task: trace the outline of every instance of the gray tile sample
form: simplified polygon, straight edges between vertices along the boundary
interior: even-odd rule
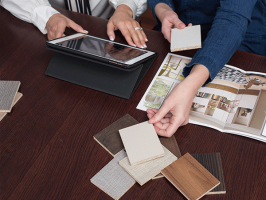
[[[0,112],[10,112],[11,110],[14,99],[20,85],[20,82],[18,81],[0,81]]]
[[[110,196],[114,199],[118,199],[135,184],[135,180],[119,165],[119,161],[120,161],[127,156],[124,150],[115,156],[105,167],[104,167],[93,177],[91,178],[91,182]]]

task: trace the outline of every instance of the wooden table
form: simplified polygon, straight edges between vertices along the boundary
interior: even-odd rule
[[[123,99],[43,75],[52,57],[53,52],[45,49],[46,35],[42,35],[37,28],[16,18],[1,7],[0,12],[0,80],[18,80],[22,82],[19,90],[23,96],[8,115],[0,122],[1,150],[0,168],[1,200],[10,199],[98,199],[112,199],[91,183],[90,179],[113,158],[93,139],[94,135],[121,117],[128,113],[140,122],[147,120],[146,112],[135,109],[137,105],[169,50],[169,44],[160,32],[145,30],[149,40],[148,45],[149,49],[159,52],[159,56],[150,69],[130,100]],[[265,199],[266,171],[266,144],[252,139],[220,132],[209,128],[189,124],[178,129],[175,135],[182,154],[189,153],[201,153],[220,152],[222,161],[227,192],[223,195],[211,195],[203,197],[203,199]],[[121,199],[186,199],[165,179],[157,179],[149,182],[143,186],[135,184]],[[256,55],[244,52],[237,51],[228,64],[247,70],[266,72],[266,57]],[[92,34],[100,37],[107,38],[106,29],[107,20],[61,10],[59,10],[70,18],[77,22]],[[182,55],[192,57],[196,51],[183,51]],[[118,32],[116,41],[126,42]]]

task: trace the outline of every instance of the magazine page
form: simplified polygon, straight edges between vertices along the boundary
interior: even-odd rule
[[[220,71],[211,83],[204,87],[201,87],[195,95],[191,108],[189,122],[190,123],[201,125],[216,129],[222,132],[226,132],[240,135],[263,141],[266,141],[266,137],[262,135],[262,130],[265,119],[266,105],[266,74],[257,72],[246,72],[238,68],[226,64]],[[183,68],[190,62],[191,58],[169,53],[166,57],[144,95],[136,108],[145,111],[149,108],[160,108],[165,99],[175,86],[185,79],[182,73]]]

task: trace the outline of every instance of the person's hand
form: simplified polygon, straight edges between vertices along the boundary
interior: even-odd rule
[[[159,135],[167,137],[171,137],[176,131],[179,127],[188,123],[190,109],[192,105],[193,99],[197,90],[205,83],[209,76],[209,71],[205,66],[201,65],[195,65],[188,76],[179,84],[175,87],[167,98],[164,102],[162,106],[159,110],[155,109],[148,109],[147,114],[150,123],[154,124],[155,131]]]
[[[132,18],[133,14],[132,10],[126,5],[122,5],[124,4],[118,6],[113,15],[109,20],[107,26],[107,34],[109,37],[109,39],[113,41],[115,39],[115,35],[114,31],[119,29],[125,38],[129,45],[134,46],[136,46],[140,48],[145,48],[147,47],[145,42],[147,42],[148,41],[146,36],[143,30],[135,30],[136,27],[140,27],[139,23]]]
[[[108,42],[110,43],[106,43],[105,47],[105,51],[111,56],[117,60],[120,60],[125,61],[131,59],[129,58],[134,58],[138,56],[143,53],[143,52],[138,49],[137,49],[126,47],[117,51],[117,50],[114,43]]]
[[[85,30],[80,26],[73,21],[61,14],[57,13],[57,14],[52,15],[49,19],[46,24],[47,34],[48,40],[50,40],[65,36],[64,33],[66,27],[71,28],[78,32],[87,34],[89,32]]]
[[[155,8],[155,12],[162,24],[162,32],[166,40],[167,39],[171,44],[171,29],[174,28],[182,29],[186,27],[186,25],[181,21],[176,13],[167,5],[163,3],[158,3]],[[188,26],[192,26],[192,23],[189,23]]]

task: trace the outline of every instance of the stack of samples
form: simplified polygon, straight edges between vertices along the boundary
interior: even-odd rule
[[[18,91],[20,84],[20,82],[18,81],[6,81],[0,80],[0,121],[5,117],[7,113],[10,113],[12,108],[18,101],[22,96],[22,93],[19,93]]]
[[[203,154],[197,154],[191,155],[188,153],[182,156],[174,136],[167,138],[159,138],[154,129],[153,125],[147,122],[139,123],[128,114],[127,114],[94,136],[95,140],[114,157],[108,164],[99,171],[96,175],[91,178],[91,182],[114,199],[118,199],[136,183],[136,182],[142,186],[150,180],[164,177],[172,184],[188,199],[198,199],[207,194],[220,194],[225,193],[225,188],[220,155],[219,153]],[[191,176],[192,173],[196,176]]]

